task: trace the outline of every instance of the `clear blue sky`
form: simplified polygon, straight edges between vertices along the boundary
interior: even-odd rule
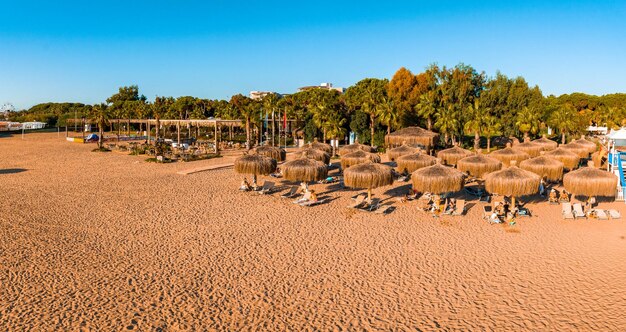
[[[602,94],[626,91],[626,1],[459,1],[256,1],[247,3],[230,1],[88,1],[0,1],[0,103],[11,102],[19,109],[49,101],[102,102],[120,86],[136,84],[150,100],[156,95],[176,96],[189,95],[206,98],[225,98],[252,90],[267,90],[288,93],[300,86],[329,82],[346,87],[365,77],[390,78],[399,67],[404,66],[417,73],[433,62],[449,66],[462,62],[493,76],[497,69],[509,76],[523,75],[531,84],[538,84],[546,95],[579,92]]]

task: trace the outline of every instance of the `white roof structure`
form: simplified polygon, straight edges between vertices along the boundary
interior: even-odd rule
[[[626,128],[622,128],[616,131],[610,131],[612,132],[608,134],[607,137],[612,140],[626,140]]]

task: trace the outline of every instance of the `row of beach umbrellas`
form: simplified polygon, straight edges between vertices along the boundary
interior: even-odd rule
[[[423,153],[421,149],[407,144],[431,145],[433,140],[408,140],[406,136],[398,136],[403,139],[401,145],[388,151],[389,158],[396,161],[399,169],[411,172],[414,189],[421,192],[430,192],[436,194],[459,191],[463,186],[465,173],[484,179],[487,191],[513,197],[517,197],[536,193],[542,177],[554,181],[561,180],[564,168],[574,169],[582,157],[588,157],[596,148],[595,143],[582,139],[559,147],[557,143],[544,137],[531,142],[518,143],[487,155],[471,152],[456,146],[439,152],[436,158]],[[369,197],[373,188],[389,185],[393,183],[393,175],[391,167],[380,164],[380,158],[369,146],[356,143],[342,147],[339,151],[346,186],[358,188],[367,188]],[[305,146],[297,152],[296,159],[282,165],[283,176],[289,181],[317,181],[326,177],[332,149],[330,145],[315,141]],[[563,180],[567,190],[575,194],[591,196],[614,196],[617,179],[613,174],[590,167],[586,167],[567,174]],[[283,161],[285,154],[283,149],[272,147],[258,147],[252,154],[241,157],[235,163],[236,172],[257,175],[266,175],[276,171],[276,161]],[[396,144],[400,138],[388,134],[387,141],[392,144]],[[455,165],[458,169],[442,165],[441,163]],[[418,130],[408,128],[413,131],[423,133]],[[431,134],[428,139],[434,139]]]

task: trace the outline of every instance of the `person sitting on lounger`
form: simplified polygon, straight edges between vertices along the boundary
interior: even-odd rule
[[[554,188],[550,190],[549,197],[549,203],[558,203],[558,197],[557,192]]]
[[[309,191],[308,189],[308,185],[307,187],[306,183],[302,182],[300,186],[301,191],[304,193],[308,192]]]
[[[591,196],[586,200],[585,205],[585,210],[590,211],[593,207],[593,206],[596,202],[594,197],[592,196]]]
[[[244,177],[240,187],[239,190],[244,191],[248,191],[252,190],[252,188],[249,183],[247,179],[247,178]]]
[[[313,190],[311,190],[310,193],[310,197],[308,201],[308,203],[316,203],[318,200],[316,192]]]
[[[515,225],[515,217],[513,213],[512,212],[508,212],[510,213],[507,213],[506,219],[505,219],[508,224],[512,226]]]
[[[570,198],[568,192],[565,190],[563,190],[560,194],[559,200],[562,202],[570,202]]]
[[[489,218],[489,222],[492,223],[501,223],[501,221],[497,213],[494,211]]]

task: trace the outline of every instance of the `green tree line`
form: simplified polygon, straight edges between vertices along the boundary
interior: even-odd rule
[[[211,117],[225,119],[241,119],[245,122],[246,142],[258,141],[263,122],[274,115],[278,124],[285,111],[288,118],[296,121],[292,135],[303,134],[306,140],[317,138],[324,142],[330,139],[343,139],[349,130],[355,132],[361,143],[382,146],[385,134],[397,129],[409,126],[420,126],[440,132],[442,146],[460,143],[477,148],[485,144],[489,148],[492,137],[499,136],[531,138],[547,132],[550,126],[564,143],[569,136],[583,133],[588,125],[592,124],[616,128],[626,124],[626,94],[612,94],[601,96],[575,93],[558,96],[544,96],[538,86],[530,86],[523,77],[509,78],[498,71],[492,78],[468,65],[460,63],[452,68],[433,64],[416,74],[405,68],[400,68],[391,79],[366,78],[347,88],[343,94],[335,90],[313,89],[286,95],[270,94],[256,101],[241,94],[235,95],[228,100],[213,100],[187,96],[175,97],[157,96],[152,102],[139,93],[138,85],[122,87],[94,110],[94,106],[77,103],[48,103],[36,105],[29,109],[10,114],[13,121],[43,121],[52,126],[57,125],[63,126],[71,118],[94,118],[95,112],[102,121],[102,112],[106,113],[107,119],[206,119]]]

